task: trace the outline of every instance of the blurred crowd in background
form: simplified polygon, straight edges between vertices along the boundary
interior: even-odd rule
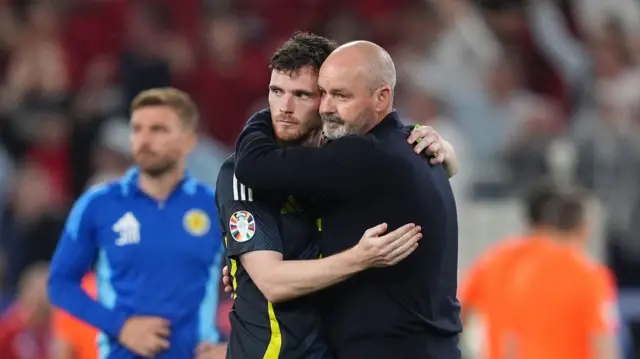
[[[640,227],[640,1],[634,0],[106,0],[0,0],[0,262],[1,274],[0,301],[5,308],[21,289],[33,301],[44,282],[30,279],[30,286],[17,286],[22,275],[32,265],[50,259],[70,205],[87,186],[121,175],[131,164],[127,122],[129,101],[143,89],[171,85],[187,91],[198,102],[202,117],[201,140],[188,164],[195,177],[214,185],[220,163],[231,153],[236,138],[248,116],[267,105],[268,59],[273,50],[297,29],[324,35],[341,42],[358,39],[375,41],[391,52],[399,74],[395,106],[407,122],[432,126],[456,148],[462,168],[453,181],[460,214],[460,275],[491,244],[524,228],[517,203],[524,189],[542,177],[587,188],[593,196],[593,254],[614,269],[623,302],[622,312],[630,324],[640,311]],[[225,320],[230,302],[223,300],[221,318]]]

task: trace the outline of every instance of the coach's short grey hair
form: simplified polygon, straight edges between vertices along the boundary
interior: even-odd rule
[[[391,88],[393,94],[396,84],[396,71],[394,63],[390,55],[383,49],[381,47],[377,55],[377,59],[371,61],[372,68],[369,70],[372,72],[370,88],[372,93],[380,87],[387,86]]]

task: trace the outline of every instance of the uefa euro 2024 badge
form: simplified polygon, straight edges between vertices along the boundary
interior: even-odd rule
[[[255,218],[250,212],[246,211],[236,211],[231,217],[229,223],[229,229],[232,237],[235,241],[240,242],[245,242],[250,240],[254,236],[256,229]]]

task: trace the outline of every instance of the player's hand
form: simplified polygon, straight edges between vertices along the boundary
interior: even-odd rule
[[[218,345],[206,342],[201,342],[196,349],[195,354],[195,359],[224,359],[226,356],[226,346],[222,345]]]
[[[170,344],[168,340],[170,333],[169,327],[170,323],[166,320],[158,317],[144,316],[135,316],[128,319],[125,323],[118,338],[120,343],[136,354],[146,358],[151,358],[155,356],[160,352],[169,348]]]
[[[227,266],[224,266],[222,270],[222,279],[224,286],[224,291],[227,293],[233,293],[232,279],[229,270]]]
[[[418,246],[418,241],[422,238],[421,227],[411,224],[407,224],[389,233],[384,234],[387,230],[387,224],[383,223],[367,230],[359,242],[354,248],[357,254],[364,262],[367,267],[380,267],[391,266],[396,264],[411,254]]]
[[[445,161],[446,153],[446,149],[443,145],[443,140],[439,134],[431,126],[422,126],[416,125],[414,129],[409,136],[407,140],[410,144],[415,144],[414,149],[415,153],[419,154],[423,152],[430,160],[431,164],[437,165],[442,163]]]

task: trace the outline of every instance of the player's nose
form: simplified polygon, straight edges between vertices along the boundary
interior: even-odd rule
[[[281,107],[280,109],[281,113],[286,114],[290,114],[294,112],[294,105],[295,107],[293,95],[292,96],[288,94],[283,97]]]

